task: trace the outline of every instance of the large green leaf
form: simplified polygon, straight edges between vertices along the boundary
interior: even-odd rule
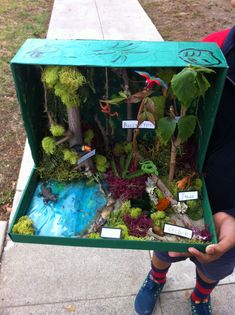
[[[197,97],[198,93],[197,85],[196,82],[197,72],[191,68],[187,67],[177,74],[172,77],[171,83],[172,89],[174,94],[181,104],[187,108],[190,106],[192,101]]]
[[[200,66],[192,66],[192,65],[189,67],[193,69],[197,72],[201,72],[208,73],[211,74],[209,73],[214,73],[216,72],[212,69]]]
[[[196,81],[198,88],[197,87],[198,93],[197,91],[197,96],[204,96],[205,93],[211,85],[210,84],[206,77],[204,76],[202,72],[201,72],[197,73],[197,75]]]
[[[181,117],[178,122],[178,136],[183,144],[187,139],[191,137],[195,129],[197,120],[195,115],[189,115],[187,116]]]
[[[164,118],[159,119],[157,129],[157,133],[160,139],[163,143],[167,143],[172,137],[176,128],[176,124],[177,124],[175,119],[167,117],[162,117]]]
[[[164,112],[166,99],[166,96],[154,96],[150,98],[154,101],[155,107],[156,115],[158,120],[164,116]]]

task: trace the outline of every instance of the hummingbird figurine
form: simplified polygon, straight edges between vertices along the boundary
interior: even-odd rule
[[[140,75],[146,79],[146,86],[145,88],[149,90],[149,89],[153,89],[154,85],[157,84],[157,85],[162,87],[163,91],[163,95],[165,95],[168,88],[168,85],[161,79],[157,77],[153,76],[151,76],[148,72],[140,71],[135,71],[136,73]]]

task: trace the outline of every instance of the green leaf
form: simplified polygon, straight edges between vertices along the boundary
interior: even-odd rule
[[[215,71],[209,68],[204,67],[200,66],[191,66],[189,67],[193,69],[197,72],[201,72],[208,73],[208,74],[215,73]]]
[[[206,77],[202,74],[204,73],[199,72],[197,75],[196,81],[197,85],[197,87],[198,93],[197,91],[197,96],[204,96],[205,93],[211,85],[210,84]]]
[[[120,91],[119,94],[122,98],[127,99],[127,96],[124,92]]]
[[[123,97],[114,97],[113,99],[107,100],[100,100],[100,102],[104,103],[108,103],[112,105],[121,103],[122,102],[126,100],[126,96],[125,98]]]
[[[164,117],[164,113],[166,98],[166,96],[155,96],[151,97],[151,98],[155,105],[155,108],[157,119],[159,119],[163,117]]]
[[[168,117],[164,117],[159,120],[157,128],[157,133],[160,139],[163,143],[167,143],[171,138],[173,135],[176,128],[176,120]]]
[[[149,112],[146,112],[146,119],[151,122],[153,122],[151,123],[155,125],[155,119],[153,114]]]
[[[187,116],[181,117],[178,122],[178,136],[183,144],[187,139],[191,137],[195,129],[197,120],[195,115],[189,115]]]
[[[186,68],[185,68],[180,72],[178,74],[174,75],[171,81],[171,84],[173,92],[176,97],[181,103],[181,104],[187,108],[190,106],[192,101],[196,98],[198,94],[198,90],[196,81],[197,73],[192,69],[188,67]]]

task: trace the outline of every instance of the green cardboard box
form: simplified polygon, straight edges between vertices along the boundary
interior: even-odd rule
[[[215,118],[227,71],[227,65],[222,53],[215,43],[184,42],[103,41],[87,40],[58,40],[28,39],[11,61],[11,67],[14,79],[19,103],[34,162],[37,167],[40,163],[42,156],[41,142],[45,134],[45,130],[48,123],[44,106],[45,99],[43,84],[41,78],[41,70],[46,66],[74,66],[86,69],[95,69],[96,73],[100,73],[101,81],[105,74],[105,69],[127,69],[134,72],[139,70],[151,73],[151,69],[159,68],[164,69],[172,68],[178,71],[189,65],[202,66],[212,69],[216,72],[211,80],[211,87],[206,93],[204,106],[200,116],[200,123],[201,131],[198,140],[197,167],[200,172],[203,166]],[[26,215],[39,180],[36,170],[34,168],[27,184],[9,231],[9,235],[14,242],[96,247],[151,250],[170,251],[186,251],[188,247],[193,246],[201,250],[205,250],[206,244],[190,242],[171,242],[132,240],[101,238],[97,239],[78,237],[31,235],[25,235],[13,233],[12,229],[20,217]],[[212,215],[204,181],[203,182],[201,197],[204,219],[210,230],[212,243],[216,243],[217,241]],[[89,125],[94,123],[94,114],[85,110],[80,112],[83,117],[89,116]],[[125,119],[126,112],[122,112],[122,119]]]

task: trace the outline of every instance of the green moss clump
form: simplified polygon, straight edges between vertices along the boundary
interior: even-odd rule
[[[202,185],[202,180],[200,178],[196,178],[193,182],[193,188],[196,190],[201,191]]]
[[[140,208],[131,208],[130,211],[130,216],[133,218],[137,218],[141,215],[142,211],[142,209]]]
[[[84,134],[84,142],[89,145],[90,145],[94,137],[94,133],[92,129],[88,129]]]
[[[55,153],[56,147],[56,142],[54,138],[50,137],[45,137],[44,139],[43,137],[42,143],[42,147],[46,154],[51,155]]]
[[[124,224],[118,224],[120,225],[116,225],[115,228],[120,228],[122,231],[122,238],[124,239],[128,239],[129,235],[128,229],[126,225]]]
[[[63,126],[56,124],[52,124],[50,128],[50,130],[51,134],[55,137],[63,136],[65,132],[65,130]]]
[[[75,67],[64,66],[60,67],[55,66],[51,66],[45,68],[42,75],[42,80],[46,85],[49,89],[53,89],[56,96],[60,97],[62,103],[68,107],[75,107],[80,105],[80,101],[79,96],[77,92],[80,87],[86,82],[85,78],[77,68]]]
[[[51,89],[54,88],[55,84],[58,82],[59,78],[59,73],[60,67],[56,66],[47,66],[43,71],[42,76],[42,80],[46,85],[47,87]]]
[[[200,219],[203,218],[203,211],[202,206],[200,201],[196,200],[190,200],[192,201],[187,201],[186,204],[187,204],[189,208],[188,208],[186,213],[190,218],[191,219],[195,221]]]
[[[103,173],[106,172],[106,171],[110,164],[109,163],[107,160],[108,159],[104,156],[103,155],[97,154],[95,158],[96,167],[98,171]]]
[[[116,156],[120,156],[125,153],[124,146],[122,143],[116,143],[113,150],[113,154]]]
[[[32,235],[34,235],[34,230],[33,221],[27,216],[22,216],[18,221],[13,227],[12,232],[15,234]]]
[[[73,107],[80,106],[80,100],[78,96],[79,95],[75,95],[64,92],[64,93],[61,97],[61,99],[62,103],[66,105],[68,107]]]
[[[120,210],[121,216],[122,216],[130,212],[131,206],[131,201],[129,200],[124,202],[123,202],[120,208]]]
[[[88,237],[88,238],[95,239],[99,239],[100,238],[100,234],[98,233],[90,233]]]
[[[77,153],[68,149],[64,149],[63,152],[63,156],[64,154],[63,158],[65,162],[66,161],[70,163],[71,165],[75,165],[77,163],[78,157]]]
[[[70,92],[71,93],[75,93],[78,88],[83,85],[86,81],[84,76],[74,67],[69,67],[65,66],[67,67],[62,67],[59,73],[59,80],[61,84],[67,88]]]
[[[164,211],[157,211],[151,214],[151,218],[153,222],[153,225],[155,225],[161,228],[162,229],[163,229],[165,222],[166,224],[169,220],[169,217],[166,215]]]

